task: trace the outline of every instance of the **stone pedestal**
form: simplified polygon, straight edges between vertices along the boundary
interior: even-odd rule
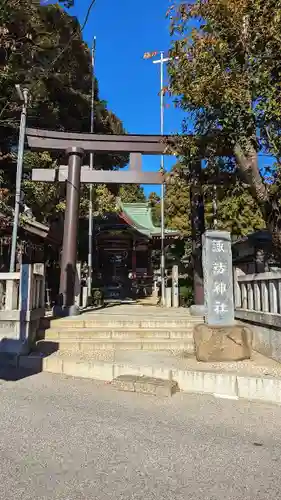
[[[253,336],[252,331],[248,327],[240,325],[228,326],[211,326],[203,324],[201,325],[196,325],[194,329],[194,335],[195,351],[197,360],[205,362],[222,361],[239,361],[251,358],[252,350],[252,342]]]
[[[205,305],[195,305],[195,304],[190,306],[189,311],[191,316],[204,317],[206,312]]]

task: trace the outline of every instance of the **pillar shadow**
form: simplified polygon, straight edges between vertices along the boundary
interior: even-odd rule
[[[43,370],[43,360],[50,355],[58,350],[59,346],[57,342],[50,342],[44,343],[44,353],[40,352],[40,341],[38,342],[34,351],[31,351],[29,355],[20,355],[14,354],[17,350],[19,346],[18,341],[13,339],[3,338],[0,342],[0,381],[17,381],[41,373]]]
[[[41,370],[35,370],[19,368],[12,366],[0,366],[0,383],[1,385],[1,381],[10,382],[8,381],[14,382],[33,376],[41,372],[39,371]]]

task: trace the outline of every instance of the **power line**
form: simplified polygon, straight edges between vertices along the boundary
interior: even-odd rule
[[[52,70],[57,62],[69,47],[77,35],[76,30],[72,35],[67,43],[57,56],[55,58],[50,65],[47,71],[43,76],[45,78],[49,75]],[[97,0],[91,0],[83,23],[81,27],[81,31],[82,33],[87,24],[92,9],[96,1]],[[12,100],[11,98],[5,105],[0,112],[0,119],[4,112],[10,104]],[[42,78],[38,80],[28,89],[30,93],[42,79]]]

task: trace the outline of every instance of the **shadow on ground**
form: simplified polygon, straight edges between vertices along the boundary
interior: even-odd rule
[[[18,381],[28,377],[30,377],[40,373],[40,370],[22,369],[11,366],[0,366],[0,381]]]
[[[50,344],[50,352],[42,353],[38,352],[36,345],[35,350],[28,355],[24,355],[20,356],[15,353],[19,342],[12,339],[7,339],[3,338],[0,343],[0,380],[9,381],[16,381],[31,376],[35,375],[43,371],[43,359],[53,353],[58,349],[58,345]],[[4,349],[8,342],[9,344],[10,352]],[[12,346],[13,342],[17,344],[13,351]]]

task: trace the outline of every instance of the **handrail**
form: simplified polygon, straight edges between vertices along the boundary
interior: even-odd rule
[[[255,274],[243,275],[238,276],[238,281],[241,282],[264,281],[269,280],[276,280],[280,279],[281,281],[281,271],[276,271],[278,272],[270,271],[272,272],[259,273]]]

